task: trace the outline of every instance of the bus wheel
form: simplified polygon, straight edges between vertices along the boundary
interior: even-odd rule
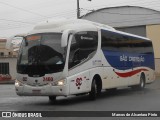
[[[145,81],[145,76],[143,72],[140,77],[140,83],[138,85],[132,86],[132,89],[137,90],[143,90],[145,87],[146,82]]]
[[[91,92],[90,90],[89,96],[90,100],[95,100],[97,95],[97,86],[96,81],[97,80],[93,79],[91,87]]]
[[[49,101],[52,102],[56,101],[56,96],[49,96]]]
[[[139,89],[142,90],[144,89],[145,85],[145,75],[143,74],[141,74],[140,80],[140,84],[138,86]]]

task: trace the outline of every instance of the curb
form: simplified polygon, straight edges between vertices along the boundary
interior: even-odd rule
[[[0,84],[14,84],[15,82],[15,80],[7,80],[3,81],[0,81]]]

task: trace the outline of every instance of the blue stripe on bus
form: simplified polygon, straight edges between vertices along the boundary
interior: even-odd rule
[[[106,50],[102,50],[105,57],[109,64],[116,69],[121,70],[126,70],[138,67],[148,67],[154,70],[155,70],[154,59],[154,54],[150,53],[151,54],[141,54],[133,53],[112,51]]]

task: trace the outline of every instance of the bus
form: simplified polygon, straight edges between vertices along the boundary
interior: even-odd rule
[[[49,21],[41,23],[35,26],[34,29],[25,36],[24,37],[20,47],[19,52],[17,63],[17,75],[16,79],[15,84],[16,93],[20,96],[48,96],[50,101],[55,101],[57,96],[63,96],[76,95],[87,94],[91,100],[95,100],[97,96],[101,93],[101,90],[115,89],[121,87],[130,87],[138,89],[143,89],[147,83],[152,83],[155,79],[155,73],[154,54],[151,40],[147,38],[123,32],[117,30],[109,26],[94,22],[83,20],[77,19],[79,20],[71,20]]]

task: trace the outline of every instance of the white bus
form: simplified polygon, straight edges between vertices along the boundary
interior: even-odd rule
[[[105,25],[92,22],[85,20],[64,20],[62,21],[49,21],[42,23],[38,25],[29,33],[25,36],[20,48],[19,53],[17,64],[17,78],[15,83],[16,93],[21,96],[49,96],[49,100],[54,101],[57,96],[62,96],[77,95],[85,93],[89,93],[90,99],[94,100],[99,93],[100,95],[101,89],[113,89],[126,86],[140,89],[144,88],[146,83],[152,83],[155,79],[155,74],[154,55],[153,51],[152,42],[147,38],[118,31],[111,27]]]

